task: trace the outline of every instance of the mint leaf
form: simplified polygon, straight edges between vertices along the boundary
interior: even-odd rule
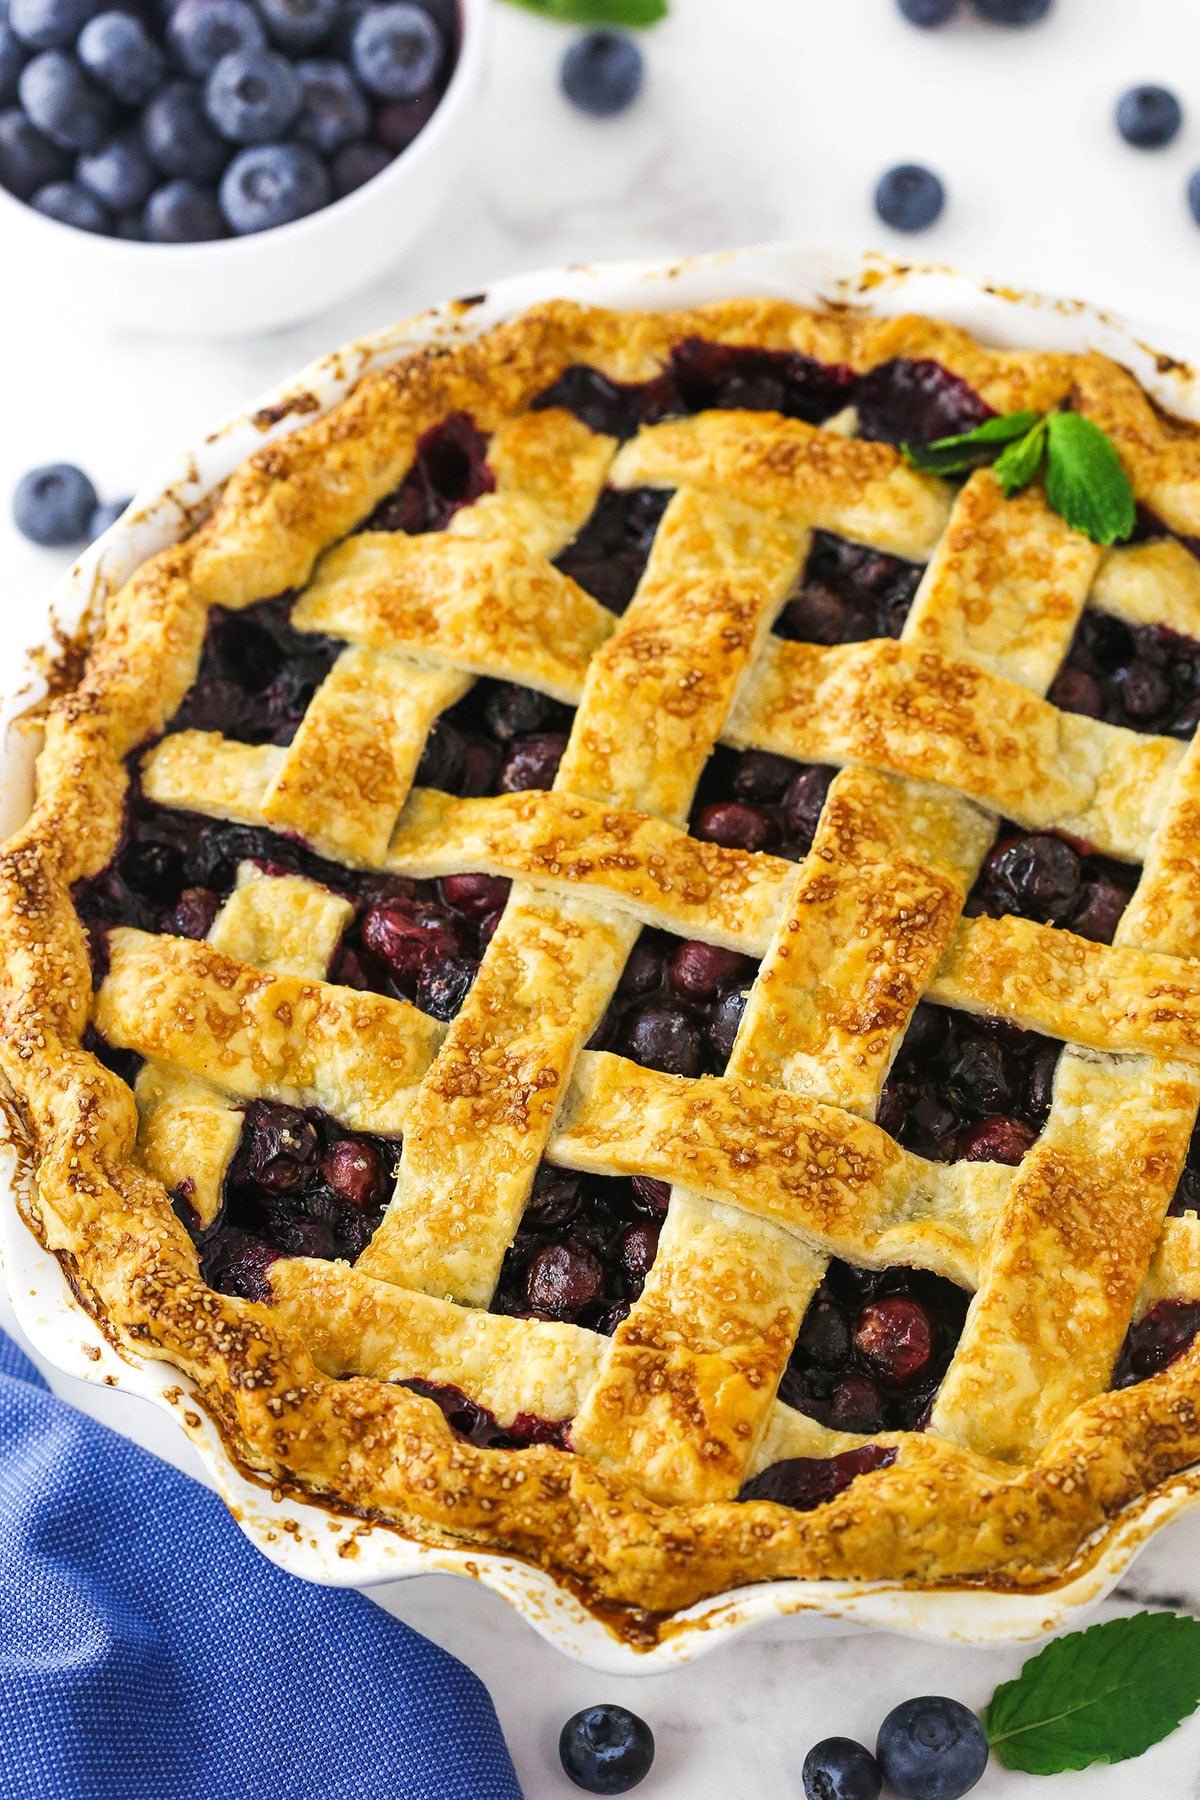
[[[1028,485],[1036,475],[1042,459],[1047,437],[1047,421],[1041,420],[1023,436],[1007,446],[993,463],[993,473],[1007,499]]]
[[[950,474],[974,469],[992,460],[996,447],[1022,437],[1039,422],[1039,415],[1031,410],[993,417],[969,432],[940,439],[924,445],[905,442],[901,446],[902,453],[911,466],[923,472]]]
[[[1053,1641],[1025,1664],[1017,1678],[997,1688],[984,1717],[991,1750],[1006,1767],[1034,1774],[1050,1774],[1133,1758],[1168,1735],[1200,1702],[1200,1620],[1167,1612],[1144,1612],[1075,1632]]]
[[[645,28],[660,22],[668,13],[667,0],[510,0],[510,2],[553,21],[567,24],[623,26],[634,28]]]
[[[1135,526],[1135,502],[1131,486],[1112,442],[1100,428],[1077,412],[1056,412],[1049,415],[1046,484],[1047,500],[1069,525],[1098,544],[1107,545],[1130,536]]]

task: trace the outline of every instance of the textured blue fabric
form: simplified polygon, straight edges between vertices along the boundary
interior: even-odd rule
[[[4,1800],[522,1800],[487,1689],[462,1664],[357,1594],[323,1589],[280,1572],[249,1544],[214,1494],[54,1397],[27,1358],[0,1332],[0,1793]]]

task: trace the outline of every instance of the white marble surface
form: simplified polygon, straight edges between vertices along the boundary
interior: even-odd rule
[[[1059,0],[1052,20],[1031,33],[990,32],[972,21],[933,37],[905,28],[884,0],[677,0],[672,20],[646,41],[650,70],[643,102],[622,121],[598,125],[571,114],[553,88],[561,32],[497,6],[489,88],[474,168],[440,226],[392,277],[337,313],[277,335],[211,346],[135,340],[95,328],[0,250],[0,331],[5,407],[0,446],[0,495],[29,464],[62,456],[83,463],[113,495],[217,417],[339,340],[510,272],[568,260],[673,253],[777,237],[904,250],[872,217],[869,198],[875,175],[894,160],[927,159],[946,177],[952,199],[943,221],[911,250],[1013,283],[1084,295],[1149,319],[1191,328],[1200,287],[1200,235],[1183,209],[1183,182],[1200,157],[1200,21],[1193,0]],[[383,1604],[466,1659],[490,1685],[530,1800],[570,1794],[553,1751],[563,1717],[603,1696],[623,1699],[651,1719],[661,1748],[646,1800],[752,1800],[800,1795],[799,1767],[810,1742],[833,1731],[869,1738],[888,1705],[917,1691],[948,1691],[979,1705],[1020,1663],[1022,1652],[947,1650],[882,1636],[741,1643],[689,1668],[643,1683],[603,1679],[565,1663],[493,1597],[464,1583],[429,1577],[383,1593]],[[1153,1789],[1176,1800],[1200,1795],[1200,1720],[1136,1763],[1041,1783],[991,1770],[977,1792],[991,1800],[1040,1792],[1107,1799]],[[5,512],[0,522],[0,655],[11,669],[62,562],[17,540]],[[1145,1602],[1200,1609],[1200,1521],[1181,1521],[1148,1550],[1108,1611]],[[1140,156],[1118,144],[1109,124],[1115,94],[1136,79],[1175,81],[1190,116],[1181,142],[1164,153]],[[56,1378],[55,1385],[95,1415],[198,1476],[196,1458],[163,1418],[134,1400]]]

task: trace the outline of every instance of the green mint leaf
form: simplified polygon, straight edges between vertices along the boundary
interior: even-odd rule
[[[1038,423],[1039,415],[1032,411],[1022,411],[989,419],[971,431],[922,444],[902,443],[901,452],[912,467],[924,472],[951,474],[974,469],[992,460],[996,448],[1023,436]]]
[[[1046,493],[1050,505],[1072,527],[1098,544],[1107,545],[1130,536],[1136,523],[1134,494],[1112,442],[1099,427],[1076,412],[1054,412],[1048,418]]]
[[[510,0],[510,2],[555,22],[568,24],[646,28],[659,22],[668,15],[668,0]]]
[[[1027,1662],[1016,1679],[998,1687],[986,1712],[985,1723],[992,1752],[1004,1766],[1033,1774],[1050,1774],[1136,1757],[1172,1732],[1200,1703],[1200,1620],[1167,1612],[1144,1612],[1060,1637]]]
[[[993,463],[993,473],[1007,499],[1028,485],[1036,475],[1042,459],[1047,437],[1047,422],[1043,419],[1024,435],[1007,446]]]

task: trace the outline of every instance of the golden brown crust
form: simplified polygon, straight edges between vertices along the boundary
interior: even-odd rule
[[[688,334],[801,351],[863,370],[900,355],[937,357],[1001,410],[1071,401],[1113,435],[1141,500],[1179,532],[1200,531],[1198,437],[1157,412],[1126,373],[1100,357],[996,352],[935,321],[813,312],[756,299],[677,314],[607,314],[553,302],[472,343],[423,353],[364,379],[342,405],[250,458],[192,537],[147,563],[115,597],[81,679],[49,715],[33,816],[0,854],[0,1061],[37,1145],[39,1223],[119,1342],[189,1373],[237,1457],[252,1469],[398,1522],[418,1537],[502,1547],[572,1577],[605,1602],[666,1612],[744,1582],[796,1575],[1037,1587],[1060,1580],[1121,1509],[1200,1455],[1200,1344],[1153,1382],[1102,1392],[1130,1314],[1200,1277],[1194,1220],[1161,1220],[1197,1107],[1200,760],[1176,744],[1061,715],[1041,698],[1086,600],[1132,619],[1196,630],[1200,591],[1190,559],[1150,544],[1097,556],[1030,495],[1005,503],[985,473],[955,497],[880,446],[763,414],[710,414],[645,430],[625,448],[529,401],[573,362],[641,380]],[[125,758],[174,714],[197,666],[206,613],[309,582],[297,618],[351,642],[290,748],[253,749],[193,731],[168,737],[144,765],[145,791],[168,802],[296,830],[340,860],[434,874],[480,866],[519,880],[466,1007],[446,1033],[412,1009],[321,980],[339,921],[312,883],[261,896],[247,870],[205,947],[118,930],[96,1002],[70,884],[105,865],[120,832]],[[899,1437],[897,1460],[812,1513],[732,1500],[740,1482],[780,1455],[827,1455],[851,1442],[778,1405],[774,1387],[827,1252],[912,1260],[982,1286],[929,1432]],[[200,1210],[212,1212],[233,1144],[231,1096],[265,1094],[319,1104],[366,1130],[405,1130],[404,1174],[385,1226],[358,1266],[278,1263],[269,1307],[207,1289],[163,1187],[188,1162]],[[1049,1128],[1020,1171],[968,1164],[932,1172],[867,1122],[912,1005],[928,985],[949,1003],[1002,1011],[1069,1039]],[[472,1312],[446,1298],[484,1304],[544,1147],[564,1163],[657,1174],[678,1184],[647,1291],[615,1338]],[[767,955],[726,1080],[685,1084],[582,1049],[642,919]],[[474,802],[413,793],[392,836],[428,725],[478,671],[526,680],[581,706],[555,793]],[[1147,867],[1113,950],[1014,921],[958,920],[992,827],[986,808],[1076,832]],[[701,765],[718,738],[845,764],[804,867],[695,844],[681,829]],[[766,638],[816,526],[932,562],[901,642],[820,650]],[[441,535],[333,548],[404,477],[420,434],[455,410],[489,431],[496,487]],[[639,594],[618,627],[544,561],[573,536],[606,480],[674,487]],[[452,1436],[435,1407],[395,1384],[414,1375],[461,1383],[499,1415],[575,1416],[574,1450],[479,1451]],[[150,1054],[134,1096],[80,1047],[90,1014],[108,1037]]]

